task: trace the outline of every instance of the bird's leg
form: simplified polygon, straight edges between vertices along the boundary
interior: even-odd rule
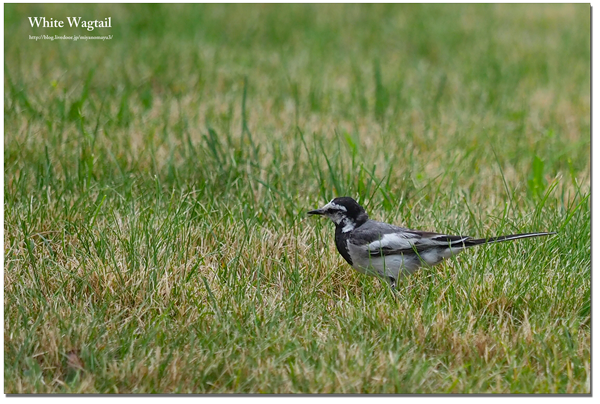
[[[398,295],[399,293],[397,289],[396,288],[397,284],[396,283],[396,279],[390,276],[388,276],[388,281],[390,284],[391,291],[395,301],[398,301]]]
[[[390,276],[388,276],[388,280],[390,284],[392,290],[396,291],[396,279]]]

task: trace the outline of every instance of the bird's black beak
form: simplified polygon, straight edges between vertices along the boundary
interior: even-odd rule
[[[314,210],[307,212],[308,215],[323,215],[324,213],[325,212],[321,209],[318,209]]]

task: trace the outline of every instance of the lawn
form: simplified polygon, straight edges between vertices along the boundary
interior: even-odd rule
[[[157,5],[5,4],[4,127],[4,393],[590,393],[590,4],[548,5]],[[335,250],[333,224],[305,213],[345,194],[358,200],[375,219],[417,229],[480,237],[536,231],[556,231],[558,235],[478,247],[400,281],[396,298],[384,283],[353,271]],[[112,20],[112,28],[40,28],[29,25],[29,16]],[[38,35],[112,35],[111,40],[33,40]]]

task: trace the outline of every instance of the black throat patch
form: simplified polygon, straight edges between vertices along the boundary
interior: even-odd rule
[[[341,225],[336,225],[335,234],[335,240],[336,246],[338,251],[346,261],[352,266],[353,264],[352,259],[349,253],[347,242],[350,232],[342,233],[343,224],[339,224]]]

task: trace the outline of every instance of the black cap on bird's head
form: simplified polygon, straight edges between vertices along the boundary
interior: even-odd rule
[[[352,197],[339,197],[334,199],[324,206],[318,209],[307,212],[310,215],[321,215],[326,216],[332,220],[337,226],[343,226],[343,232],[351,231],[356,227],[361,225],[368,220],[368,216],[364,208],[357,203]]]

